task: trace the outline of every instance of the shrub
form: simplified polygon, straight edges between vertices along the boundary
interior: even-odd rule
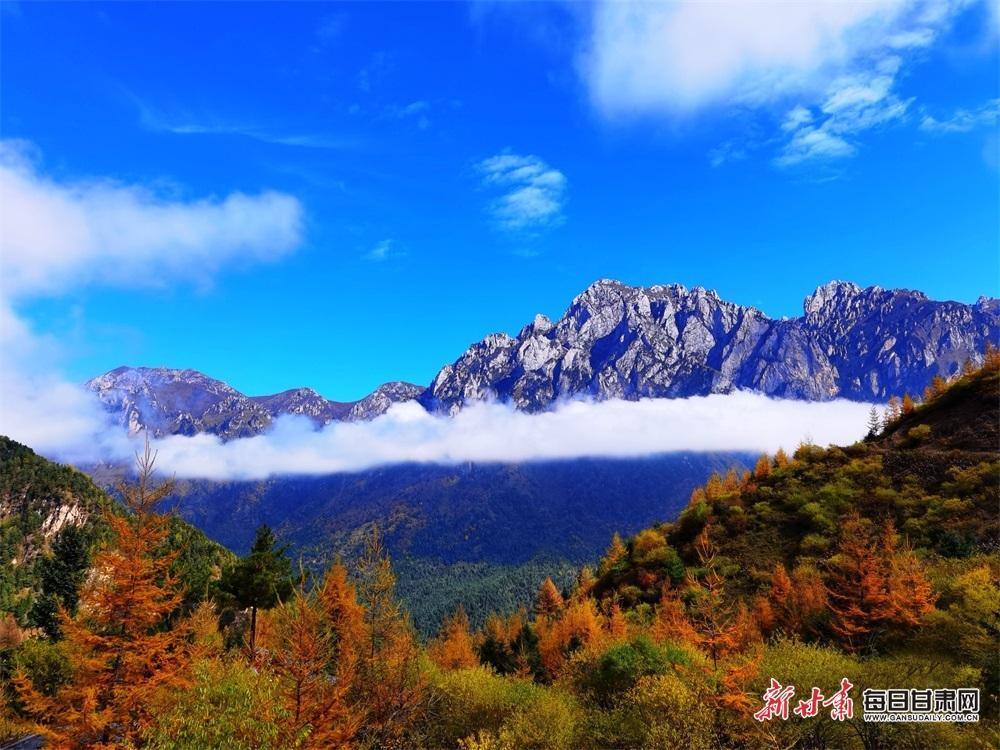
[[[55,696],[62,685],[66,684],[72,676],[72,667],[66,654],[59,645],[40,638],[34,638],[24,641],[14,652],[14,669],[23,671],[37,689],[46,696]]]
[[[427,731],[431,746],[454,747],[459,740],[485,733],[495,735],[509,718],[520,708],[536,700],[543,688],[526,680],[506,679],[485,667],[432,672],[429,702],[434,707]]]
[[[229,750],[276,750],[290,746],[279,738],[280,730],[279,723],[284,716],[274,681],[265,673],[258,673],[241,660],[213,660],[198,663],[195,667],[195,683],[190,689],[173,693],[168,704],[158,710],[156,721],[147,734],[147,748],[154,750],[202,750],[206,748],[225,748]]]
[[[687,664],[688,658],[684,652],[671,646],[662,646],[655,643],[647,636],[640,636],[632,640],[612,647],[582,669],[583,674],[577,679],[581,686],[598,704],[607,707],[637,684],[642,677],[667,673],[674,664]]]

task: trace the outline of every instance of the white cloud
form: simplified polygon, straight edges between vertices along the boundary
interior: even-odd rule
[[[502,190],[503,194],[493,201],[490,210],[500,226],[509,230],[529,230],[542,228],[560,223],[563,218],[562,212],[565,201],[566,179],[562,172],[551,167],[538,157],[531,155],[521,155],[505,152],[481,161],[478,167],[483,176],[484,186]]]
[[[804,126],[811,124],[813,120],[813,115],[809,109],[801,105],[797,105],[787,112],[780,129],[787,131],[795,131]]]
[[[870,0],[866,2],[761,2],[746,0],[726,3],[668,2],[637,2],[605,0],[595,6],[590,43],[582,67],[595,104],[606,114],[685,113],[707,106],[741,101],[757,105],[777,101],[791,94],[821,90],[830,79],[863,55],[883,46],[888,33],[910,30],[903,25],[915,3],[898,0]]]
[[[912,101],[902,99],[895,93],[904,56],[911,60],[936,41],[961,11],[978,0],[889,0],[794,2],[779,0],[731,0],[727,2],[645,2],[641,0],[602,0],[594,6],[589,42],[581,57],[581,69],[595,106],[607,117],[646,115],[684,116],[713,107],[742,107],[776,119],[779,136],[740,146],[734,142],[709,154],[714,166],[728,161],[722,152],[740,153],[765,145],[780,144],[775,163],[785,167],[808,161],[842,159],[858,152],[858,135],[868,129],[903,119]]]
[[[137,97],[126,92],[138,110],[142,126],[153,132],[183,135],[238,136],[268,144],[311,149],[342,150],[358,148],[360,139],[321,133],[280,132],[276,129],[222,119],[211,115],[174,112],[168,113],[153,108]]]
[[[760,394],[740,393],[683,399],[654,399],[639,401],[569,402],[548,413],[529,415],[503,405],[484,403],[469,406],[453,417],[431,415],[414,402],[398,404],[383,416],[364,423],[334,423],[317,432],[308,420],[298,417],[281,418],[266,434],[224,443],[212,435],[174,436],[155,441],[160,469],[181,478],[234,479],[260,479],[276,475],[302,475],[357,471],[383,465],[404,463],[523,462],[591,457],[625,458],[679,451],[775,451],[778,447],[793,448],[807,437],[818,444],[848,444],[864,436],[869,405],[841,400],[817,403],[770,399]],[[67,446],[79,460],[126,459],[132,455],[117,426],[112,434],[102,433],[89,442],[80,438],[91,425],[85,424],[67,430]],[[46,451],[59,455],[62,451],[57,435],[35,433],[31,437]],[[48,402],[24,407],[37,406],[52,425],[60,424]],[[80,448],[90,445],[89,456],[81,455]],[[31,424],[27,414],[19,424]],[[70,401],[71,414],[78,406]]]
[[[785,147],[782,154],[774,162],[780,166],[789,166],[809,161],[841,158],[851,156],[856,152],[855,147],[839,136],[827,129],[821,128],[804,127],[799,129]]]
[[[294,250],[301,240],[302,208],[294,197],[274,192],[187,201],[166,199],[141,186],[120,184],[104,179],[74,182],[57,181],[39,173],[30,144],[0,140],[0,433],[17,439],[39,451],[73,461],[93,460],[101,456],[128,458],[131,445],[91,393],[59,374],[60,347],[57,342],[37,334],[14,310],[14,303],[94,284],[107,284],[131,287],[188,279],[202,284],[224,265],[274,260]]]
[[[382,263],[394,259],[402,257],[405,253],[396,249],[393,240],[389,239],[385,239],[375,244],[373,248],[361,256],[363,260]]]
[[[970,109],[962,108],[956,109],[951,115],[940,120],[929,114],[925,114],[921,121],[920,126],[922,130],[933,132],[966,132],[983,127],[996,127],[1000,121],[1000,99],[993,99],[978,107]]]
[[[293,251],[302,239],[302,206],[294,197],[271,190],[253,196],[240,193],[188,201],[165,198],[140,185],[125,185],[106,179],[79,181],[57,181],[40,174],[25,145],[9,141],[0,141],[0,290],[9,298],[50,293],[94,283],[140,286],[187,279],[202,283],[225,264],[276,260]]]
[[[901,100],[892,91],[901,62],[898,57],[890,56],[883,59],[873,70],[840,76],[831,83],[821,103],[814,111],[799,104],[787,113],[781,127],[788,138],[775,162],[780,166],[788,166],[808,161],[829,160],[853,156],[857,151],[857,146],[852,141],[852,136],[890,122],[904,118],[913,100]]]

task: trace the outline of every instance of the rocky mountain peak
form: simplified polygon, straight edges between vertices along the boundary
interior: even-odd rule
[[[212,433],[226,439],[251,436],[262,432],[280,415],[298,415],[308,417],[319,426],[335,421],[370,419],[383,413],[395,403],[416,398],[425,389],[408,383],[394,382],[384,384],[363,399],[351,402],[332,402],[310,388],[294,388],[276,394],[250,397],[224,383],[191,369],[150,368],[122,366],[90,380],[85,385],[96,394],[108,411],[118,415],[120,423],[132,433],[147,430],[153,435]]]
[[[862,288],[851,282],[835,280],[820,286],[804,300],[804,312],[806,316],[819,314],[826,310],[831,310],[861,294]],[[872,287],[871,290],[882,291],[877,287]]]
[[[1000,333],[1000,307],[983,302],[972,305],[929,301],[921,292],[862,287],[843,280],[822,285],[806,298],[802,318],[774,320],[754,308],[725,301],[713,290],[676,284],[633,287],[611,279],[600,279],[576,297],[558,321],[536,320],[522,329],[516,339],[496,334],[472,346],[454,363],[443,368],[421,400],[428,408],[453,412],[468,402],[486,398],[509,402],[526,411],[540,411],[565,398],[636,398],[690,396],[745,388],[776,396],[809,399],[849,398],[878,401],[908,391],[918,393],[934,374],[955,372],[967,358],[979,359],[987,341],[996,341]]]

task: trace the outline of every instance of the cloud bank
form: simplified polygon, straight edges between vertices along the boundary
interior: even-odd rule
[[[95,283],[138,286],[181,280],[204,282],[226,264],[277,260],[302,243],[303,208],[295,197],[270,190],[252,196],[236,192],[223,197],[185,201],[162,197],[143,185],[124,185],[105,178],[62,183],[40,174],[29,144],[0,140],[0,289],[7,298],[50,294]]]
[[[904,120],[913,101],[897,94],[906,61],[917,60],[948,31],[959,13],[983,0],[866,0],[862,2],[784,2],[780,0],[735,0],[721,6],[717,3],[602,0],[594,6],[589,36],[581,56],[580,70],[594,106],[606,117],[652,116],[685,117],[710,108],[733,107],[767,111],[777,125],[772,136],[757,142],[723,144],[709,155],[713,166],[744,157],[748,148],[776,149],[774,163],[780,167],[841,160],[857,153],[859,133]]]
[[[359,471],[379,466],[404,463],[525,462],[591,457],[628,458],[682,451],[774,452],[778,447],[793,448],[805,439],[820,444],[850,444],[865,434],[869,404],[848,401],[808,402],[772,399],[759,394],[740,392],[683,399],[650,399],[639,401],[567,402],[550,412],[530,415],[493,402],[470,405],[453,417],[431,414],[413,402],[399,404],[371,422],[333,423],[318,430],[304,417],[283,417],[262,435],[224,442],[212,435],[171,436],[153,441],[161,470],[179,477],[219,480],[248,480],[280,475],[312,475]],[[26,399],[21,418],[12,423],[5,417],[0,429],[50,455],[85,462],[130,460],[138,438],[126,439],[119,425],[111,426],[81,395],[66,391],[60,400]]]
[[[0,140],[0,431],[45,454],[76,462],[129,457],[132,446],[91,393],[59,374],[61,351],[57,342],[37,334],[14,310],[18,303],[96,284],[131,287],[182,281],[204,284],[224,267],[278,259],[295,250],[302,240],[303,209],[295,197],[272,191],[188,200],[167,198],[142,185],[127,185],[105,178],[71,181],[53,179],[39,171],[37,151],[28,143]]]
[[[744,0],[725,4],[686,2],[643,2],[604,0],[595,6],[590,39],[581,65],[594,102],[607,115],[647,112],[683,113],[720,103],[743,102],[757,106],[778,101],[792,94],[825,91],[832,81],[886,51],[928,47],[959,11],[973,2],[962,0],[867,0],[863,2],[793,2]]]

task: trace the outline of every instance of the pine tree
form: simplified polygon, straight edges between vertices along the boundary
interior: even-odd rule
[[[730,468],[723,479],[722,488],[724,493],[731,494],[739,491],[740,485],[740,478],[735,468]]]
[[[929,403],[944,393],[947,389],[947,383],[941,375],[935,375],[932,379],[931,383],[924,389],[923,399],[924,403]]]
[[[722,495],[724,491],[723,481],[717,472],[712,472],[704,488],[705,497],[710,501],[718,500]]]
[[[882,420],[874,403],[870,408],[867,422],[868,430],[867,435],[868,439],[872,439],[876,437],[880,434],[882,427]]]
[[[458,669],[476,666],[479,662],[473,649],[472,637],[469,630],[469,621],[464,609],[460,606],[455,614],[444,622],[438,637],[428,645],[428,655],[436,664],[444,669]]]
[[[909,393],[905,393],[902,400],[901,406],[901,410],[903,415],[907,415],[913,412],[915,405],[913,400]]]
[[[790,607],[793,595],[793,589],[792,582],[783,564],[779,562],[775,566],[772,576],[770,595],[771,604],[777,611],[783,614],[787,613]]]
[[[891,422],[895,422],[901,416],[902,408],[900,400],[897,396],[894,395],[890,397],[888,404],[888,415]]]
[[[614,601],[611,606],[608,616],[608,633],[612,643],[623,641],[628,637],[628,624],[624,614],[618,602]]]
[[[219,582],[219,590],[234,601],[239,608],[251,610],[249,651],[252,659],[256,659],[257,610],[268,610],[287,599],[293,592],[294,583],[291,572],[291,564],[286,555],[286,548],[277,548],[274,535],[269,527],[263,525],[257,529],[255,538],[248,555],[225,569]]]
[[[553,617],[563,609],[564,605],[564,599],[551,579],[547,577],[542,584],[536,596],[535,609],[535,613],[537,617]]]
[[[919,561],[908,546],[901,550],[897,549],[895,527],[891,521],[887,521],[883,528],[881,553],[883,557],[884,574],[887,580],[886,588],[889,599],[889,612],[886,622],[891,629],[904,630],[918,626],[924,615],[931,611],[936,597]]]
[[[590,595],[596,583],[596,578],[592,569],[589,565],[584,565],[578,574],[575,582],[572,594],[573,598],[578,598]]]
[[[33,623],[42,628],[51,639],[56,640],[62,635],[59,627],[61,607],[70,617],[76,614],[80,588],[84,582],[90,562],[87,540],[79,527],[67,524],[57,535],[52,545],[52,554],[39,562],[39,571],[41,594],[32,609],[30,617]]]
[[[272,625],[265,636],[269,658],[267,666],[277,679],[287,717],[281,721],[284,747],[327,748],[345,747],[359,730],[361,717],[354,711],[348,699],[355,673],[356,660],[342,649],[335,659],[334,632],[325,621],[325,610],[315,595],[306,593],[300,584],[295,596],[278,607],[271,618]]]
[[[346,567],[338,560],[330,568],[325,575],[317,593],[317,597],[330,637],[330,646],[337,658],[354,659],[363,651],[365,635],[365,615],[363,607],[359,604],[355,585],[348,579]]]
[[[602,635],[601,619],[597,611],[594,600],[589,597],[571,602],[559,611],[558,618],[539,613],[534,623],[538,638],[537,648],[546,679],[552,680],[556,678],[567,658],[575,651],[599,640]]]
[[[627,550],[619,534],[615,532],[612,537],[611,544],[599,564],[598,575],[602,576],[608,573],[613,567],[626,558],[627,554]]]
[[[661,641],[670,641],[693,646],[699,646],[702,638],[692,624],[685,611],[684,606],[676,590],[667,584],[662,587],[660,599],[657,606],[652,628],[653,637]]]
[[[360,734],[368,745],[388,748],[401,747],[406,729],[423,708],[424,684],[419,662],[419,654],[408,618],[403,614],[395,593],[395,575],[377,527],[373,527],[366,541],[364,551],[358,563],[360,595],[365,608],[364,627],[364,647],[359,659],[358,701],[363,700],[367,708],[365,722]]]
[[[872,543],[859,518],[855,516],[844,522],[837,555],[833,558],[827,588],[832,616],[830,624],[831,629],[841,640],[847,650],[856,653],[869,648],[892,611],[885,571],[884,558],[878,546]]]
[[[987,341],[985,348],[983,362],[981,369],[988,372],[1000,369],[1000,349],[990,341]]]
[[[746,689],[748,682],[756,676],[758,667],[760,635],[753,618],[742,604],[734,606],[727,601],[724,578],[717,572],[717,552],[711,540],[711,527],[707,524],[695,541],[695,549],[703,573],[697,577],[689,575],[688,584],[692,602],[686,616],[697,635],[695,641],[708,658],[707,691],[701,699],[714,710],[713,731],[717,746],[728,746],[732,738],[727,738],[722,719],[722,709],[744,714],[749,712],[750,704]]]
[[[775,465],[778,469],[786,467],[790,462],[789,458],[783,448],[779,448],[775,455],[774,461]]]
[[[123,484],[120,491],[129,514],[122,515],[109,511],[104,518],[110,530],[110,542],[94,557],[94,573],[81,590],[77,618],[62,615],[61,629],[72,668],[72,679],[53,698],[40,691],[23,672],[14,677],[19,697],[29,714],[37,718],[56,747],[119,747],[137,742],[152,720],[152,707],[161,691],[185,686],[189,654],[189,629],[183,620],[168,628],[170,617],[177,612],[184,596],[171,571],[175,553],[161,554],[169,529],[169,518],[155,512],[156,505],[172,492],[172,483],[153,484],[155,457],[147,442],[144,454],[137,455],[138,478],[135,484]]]
[[[767,477],[771,471],[771,459],[767,454],[763,454],[757,459],[753,473],[755,478],[760,479]]]

